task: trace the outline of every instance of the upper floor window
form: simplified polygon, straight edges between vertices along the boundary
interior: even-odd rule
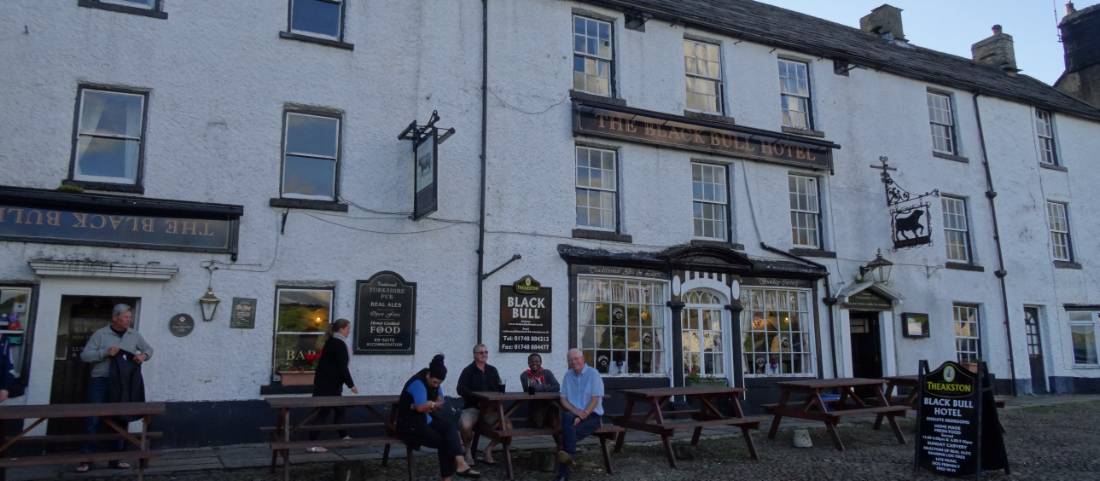
[[[1039,109],[1035,109],[1036,117],[1036,124],[1040,156],[1040,160],[1043,164],[1054,165],[1058,165],[1058,159],[1055,142],[1054,135],[1053,116],[1051,112]]]
[[[933,145],[933,151],[951,155],[957,154],[957,145],[952,100],[950,95],[928,91],[927,96],[927,101]]]
[[[799,175],[789,175],[789,191],[792,241],[794,246],[817,249],[821,248],[820,231],[820,208],[818,184],[817,178]]]
[[[329,201],[335,201],[337,196],[337,174],[340,146],[340,120],[339,116],[287,111],[285,115],[285,134],[281,190],[282,197]]]
[[[612,231],[617,230],[617,177],[616,152],[612,150],[576,146],[576,220],[577,226]]]
[[[808,63],[784,59],[778,59],[778,68],[781,91],[781,103],[783,118],[783,126],[797,129],[808,130],[813,129],[811,106],[811,96],[808,73]]]
[[[167,15],[162,8],[162,0],[78,0],[78,6],[139,15],[157,18],[166,19]]]
[[[612,23],[577,15],[573,15],[574,52],[573,73],[575,90],[601,96],[613,96],[612,77],[614,60],[613,56],[612,31]]]
[[[1067,205],[1064,203],[1047,201],[1048,224],[1050,230],[1052,249],[1053,260],[1070,262],[1073,261],[1071,238],[1068,220]]]
[[[71,170],[71,179],[77,181],[135,186],[139,184],[143,152],[147,93],[121,90],[110,90],[80,86],[78,96],[78,107]]]
[[[947,259],[954,262],[969,263],[971,262],[966,202],[964,198],[945,196],[941,196],[944,220],[944,227],[947,252]]]
[[[294,33],[320,37],[335,40],[342,40],[343,32],[344,2],[340,0],[289,0],[289,30]]]
[[[727,171],[725,166],[694,162],[692,163],[693,211],[694,237],[723,241],[727,240],[728,199],[727,182]]]
[[[687,109],[718,114],[722,114],[723,93],[722,74],[719,45],[690,39],[684,39],[684,60],[685,64]]]

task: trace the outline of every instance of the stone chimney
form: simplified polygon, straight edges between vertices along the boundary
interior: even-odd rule
[[[1065,70],[1054,86],[1059,90],[1100,109],[1100,5],[1094,5],[1077,11],[1071,2],[1066,4],[1066,15],[1059,25],[1065,56]]]
[[[993,35],[974,44],[971,48],[973,60],[977,63],[999,68],[1009,73],[1013,74],[1019,71],[1017,67],[1014,52],[1014,42],[1012,36],[1002,32],[1002,25],[994,25],[992,29]]]
[[[863,32],[902,41],[906,41],[903,30],[901,14],[902,10],[888,4],[884,4],[870,11],[872,12],[860,19],[860,27]]]

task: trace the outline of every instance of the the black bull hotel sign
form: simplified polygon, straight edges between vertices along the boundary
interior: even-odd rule
[[[838,146],[827,141],[805,140],[784,134],[730,125],[728,126],[655,112],[616,106],[576,102],[573,111],[573,128],[575,134],[609,138],[732,157],[743,158],[820,170],[832,170],[832,149]]]
[[[551,352],[552,305],[552,289],[543,287],[529,275],[510,285],[501,286],[500,327],[500,335],[499,352],[532,352],[547,353]]]
[[[915,456],[916,465],[937,474],[952,476],[980,475],[983,470],[1008,468],[1001,428],[997,414],[990,381],[982,382],[978,376],[954,362],[946,362],[934,371],[928,372],[927,361],[921,361],[919,378],[918,437]],[[979,371],[985,372],[984,364]]]
[[[357,281],[356,307],[356,327],[355,354],[414,354],[416,301],[416,283],[408,283],[397,273],[386,271],[375,274],[367,281]]]

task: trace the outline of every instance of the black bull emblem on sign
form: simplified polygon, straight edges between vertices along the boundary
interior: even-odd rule
[[[923,203],[918,205],[893,210],[893,237],[895,248],[900,248],[931,243],[931,229],[929,224],[928,204]]]

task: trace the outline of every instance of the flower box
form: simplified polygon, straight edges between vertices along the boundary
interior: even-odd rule
[[[284,386],[291,386],[312,385],[314,381],[315,371],[278,371],[281,378],[281,384]]]

